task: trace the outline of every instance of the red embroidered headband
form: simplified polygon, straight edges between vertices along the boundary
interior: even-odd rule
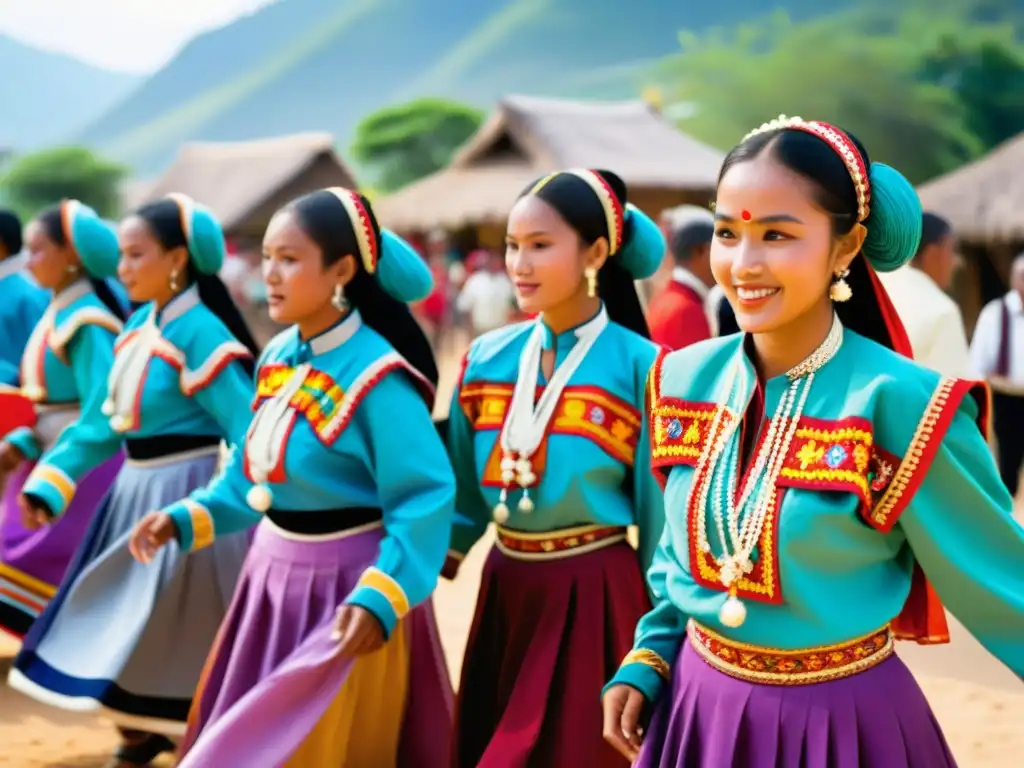
[[[623,207],[608,183],[599,173],[588,169],[571,169],[553,173],[543,178],[531,189],[529,194],[535,195],[554,178],[564,173],[574,175],[588,184],[598,198],[604,212],[606,219],[609,243],[609,255],[615,255],[623,245],[625,212]]]
[[[847,134],[834,126],[820,121],[806,121],[799,117],[787,117],[781,114],[779,117],[762,125],[749,133],[743,138],[744,142],[751,137],[762,133],[779,130],[797,130],[814,135],[830,146],[842,160],[848,171],[855,187],[858,203],[858,213],[857,220],[860,224],[867,219],[870,212],[871,188],[869,171],[860,152]]]
[[[182,193],[172,192],[165,196],[175,202],[179,209],[180,221],[187,245],[191,247],[193,240],[193,216],[196,206],[195,201],[189,196]]]
[[[60,206],[61,227],[66,241],[74,247],[74,241],[73,232],[75,219],[82,207],[82,203],[75,199],[65,199]]]
[[[358,193],[341,187],[332,187],[325,190],[335,196],[344,207],[352,225],[356,237],[362,263],[365,270],[371,275],[376,272],[379,257],[378,248],[378,239],[375,235],[372,222],[369,214]]]

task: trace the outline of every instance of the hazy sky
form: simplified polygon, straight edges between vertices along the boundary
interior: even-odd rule
[[[0,32],[34,46],[71,55],[98,66],[132,72],[150,72],[159,68],[189,39],[201,31],[222,25],[252,9],[267,4],[273,0],[0,0]]]

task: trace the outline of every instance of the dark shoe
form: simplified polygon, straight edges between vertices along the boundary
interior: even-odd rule
[[[130,743],[123,743],[116,751],[111,761],[107,764],[107,768],[144,768],[160,755],[166,752],[173,752],[176,748],[175,743],[162,735],[152,734]]]

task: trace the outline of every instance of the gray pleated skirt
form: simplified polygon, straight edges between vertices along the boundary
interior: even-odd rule
[[[30,630],[7,680],[14,688],[42,702],[69,710],[100,711],[120,726],[175,736],[183,734],[190,705],[210,648],[229,605],[251,536],[245,532],[220,538],[210,548],[184,555],[174,542],[164,547],[149,565],[136,562],[127,548],[134,525],[147,514],[182,498],[210,481],[217,467],[218,451],[215,447],[147,461],[127,461],[93,522],[58,592]]]

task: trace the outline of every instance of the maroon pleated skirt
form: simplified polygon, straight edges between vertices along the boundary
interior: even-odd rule
[[[463,666],[456,716],[456,745],[454,763],[457,768],[568,768],[623,768],[628,762],[602,739],[601,691],[632,646],[635,625],[650,605],[636,552],[624,541],[588,553],[541,561],[517,560],[494,547],[485,565]]]

